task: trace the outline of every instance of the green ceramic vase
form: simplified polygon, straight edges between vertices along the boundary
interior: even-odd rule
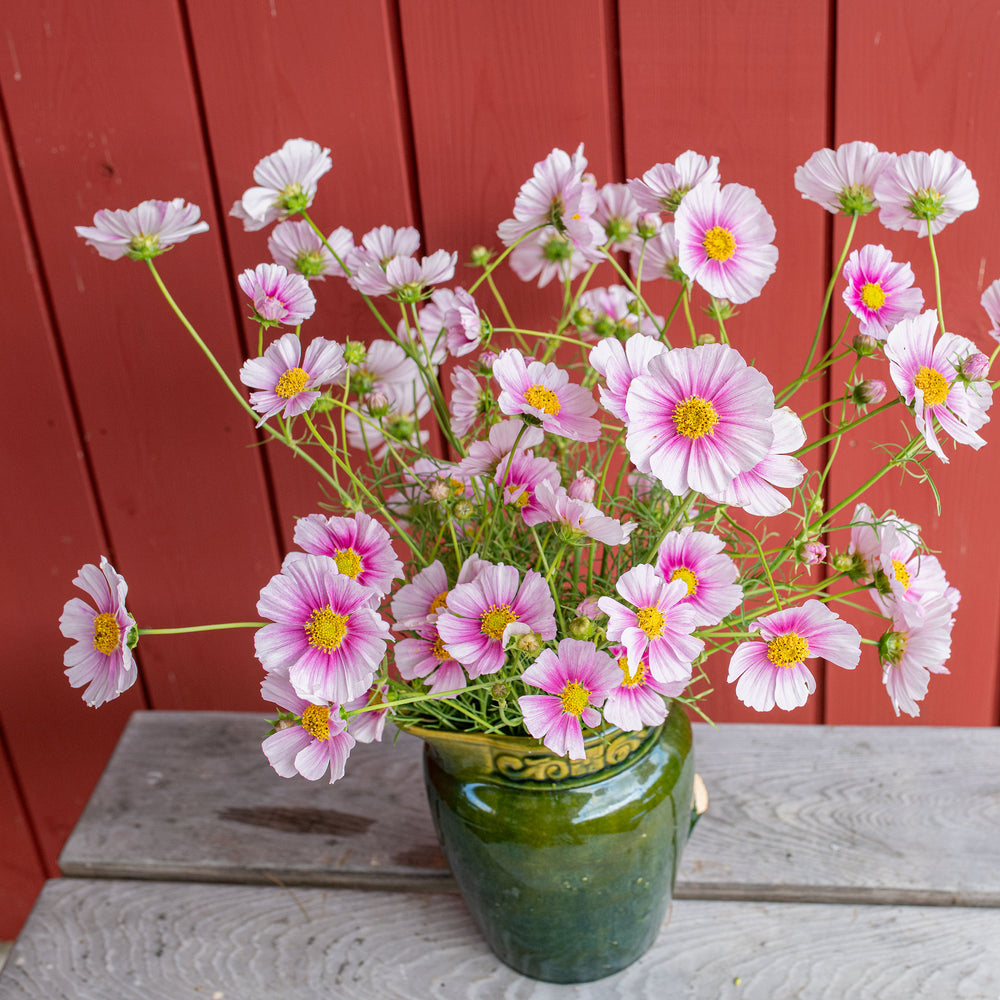
[[[408,729],[425,740],[424,769],[429,803],[442,848],[469,909],[495,954],[512,968],[535,979],[563,983],[594,981],[623,969],[646,952],[662,928],[680,858],[691,827],[694,768],[691,728],[683,707],[674,701],[663,726],[633,734],[612,730],[609,736],[587,740],[587,760],[570,761],[547,752],[537,740]]]

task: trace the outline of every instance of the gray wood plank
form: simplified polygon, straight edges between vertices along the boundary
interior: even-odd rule
[[[917,727],[840,727],[732,724],[716,729],[700,724],[695,726],[697,765],[712,799],[685,852],[677,890],[678,897],[929,904],[1000,905],[1000,730]],[[418,741],[401,734],[398,742],[355,747],[344,779],[334,785],[280,779],[271,771],[258,747],[263,731],[261,717],[236,713],[141,712],[134,715],[60,861],[64,874],[438,890],[452,888],[450,877],[435,840],[423,793]]]
[[[1000,993],[1000,910],[976,908],[856,906],[722,901],[678,901],[651,952],[630,968],[597,983],[575,986],[536,983],[509,970],[488,951],[457,895],[104,880],[61,879],[47,884],[0,977],[0,1000],[109,1000],[177,1000],[188,997],[206,1000],[285,1000],[398,998],[402,1000],[515,1000],[711,998],[829,1000],[912,1000],[916,998],[997,998]]]

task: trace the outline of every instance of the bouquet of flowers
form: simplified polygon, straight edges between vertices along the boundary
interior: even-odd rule
[[[772,219],[752,189],[720,179],[718,160],[689,151],[629,182],[597,185],[582,151],[555,150],[535,166],[496,233],[501,248],[473,247],[467,286],[454,286],[456,252],[420,253],[420,233],[383,225],[362,236],[318,225],[310,210],[331,159],[317,143],[295,138],[256,164],[254,181],[231,211],[249,231],[272,227],[266,244],[272,258],[238,276],[259,329],[258,350],[232,379],[163,286],[154,258],[209,227],[185,200],[148,201],[129,211],[101,211],[78,233],[105,258],[144,261],[172,309],[269,444],[289,448],[322,482],[321,511],[297,520],[294,550],[260,592],[254,647],[263,669],[262,696],[280,712],[262,748],[279,775],[339,779],[355,741],[380,739],[385,720],[437,730],[531,736],[559,755],[582,758],[585,734],[658,726],[673,698],[697,711],[725,654],[738,699],[760,712],[802,706],[815,689],[812,658],[853,670],[866,643],[895,711],[917,715],[932,673],[945,673],[959,595],[911,522],[893,511],[874,512],[862,498],[877,480],[898,468],[930,483],[930,466],[948,461],[943,436],[978,450],[991,399],[990,360],[969,339],[946,331],[939,291],[928,308],[911,268],[876,242],[852,249],[860,218],[877,210],[882,225],[928,239],[938,289],[934,235],[979,201],[966,164],[949,152],[889,154],[864,141],[818,151],[794,175],[801,196],[851,221],[798,377],[781,388],[745,360],[728,329],[739,305],[761,295],[779,260]],[[127,613],[125,579],[104,559],[83,567],[75,582],[91,600],[70,599],[61,618],[69,680],[94,707],[114,698],[137,680],[133,646],[146,632]],[[876,473],[833,505],[823,502],[828,478],[844,437],[892,406],[911,415]],[[371,334],[344,342],[306,334],[327,278],[346,281],[371,309]],[[544,330],[517,325],[493,277],[508,265],[523,281],[562,285],[562,313]],[[842,390],[811,414],[795,412],[796,394],[834,367],[851,369]],[[667,316],[656,314],[643,294],[653,281],[674,283],[677,297]],[[866,640],[841,613],[881,618],[879,640]],[[1000,316],[1000,280],[981,299],[996,334]],[[824,431],[809,442],[802,419],[815,416]]]

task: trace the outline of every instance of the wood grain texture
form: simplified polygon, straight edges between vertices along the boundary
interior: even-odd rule
[[[1000,990],[1000,910],[678,901],[650,953],[622,972],[595,983],[565,986],[533,982],[505,967],[490,953],[458,896],[326,890],[65,879],[49,882],[0,976],[0,999],[45,997],[51,1000],[174,1000],[185,996],[232,1000],[303,1000],[307,998],[427,1000],[508,1000],[712,998],[830,1000],[910,1000],[914,998],[995,998]]]
[[[729,725],[718,729],[696,724],[696,765],[708,788],[711,803],[685,850],[677,888],[678,897],[981,905],[1000,905],[1000,789],[994,771],[1000,748],[1000,731]],[[266,730],[259,717],[239,714],[142,712],[133,716],[107,771],[59,860],[64,875],[257,882],[440,889],[453,885],[437,844],[424,796],[418,740],[401,735],[397,744],[358,745],[352,753],[345,778],[333,786],[280,779],[270,770],[257,744]]]

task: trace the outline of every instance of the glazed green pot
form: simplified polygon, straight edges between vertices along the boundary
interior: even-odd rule
[[[587,741],[587,760],[571,761],[551,754],[536,740],[408,729],[425,740],[424,769],[429,803],[442,848],[470,911],[497,957],[518,971],[535,979],[564,983],[593,981],[621,970],[643,955],[661,931],[682,850],[692,825],[692,787],[694,775],[691,728],[683,708],[675,701],[662,727],[635,733],[612,732]]]

